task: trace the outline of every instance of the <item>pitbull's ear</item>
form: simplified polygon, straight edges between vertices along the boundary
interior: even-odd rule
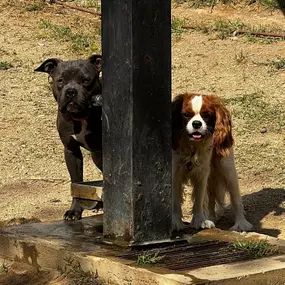
[[[62,60],[58,58],[50,58],[52,59],[48,59],[41,64],[37,69],[34,70],[37,72],[44,72],[50,74],[54,71],[53,70],[57,67],[60,62],[62,62]]]
[[[95,65],[99,72],[100,71],[102,70],[102,56],[97,54],[93,54],[95,55],[91,55],[87,60],[93,64]]]

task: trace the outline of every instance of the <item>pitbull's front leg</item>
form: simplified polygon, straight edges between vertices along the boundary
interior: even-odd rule
[[[103,172],[103,162],[102,151],[93,151],[95,152],[91,152],[92,159],[94,163],[97,167],[99,169]],[[93,210],[98,211],[103,209],[103,198],[104,191],[103,191],[101,199],[102,199],[102,201],[99,201]]]
[[[82,153],[79,146],[75,146],[71,149],[67,149],[69,148],[65,147],[64,152],[66,164],[71,178],[71,183],[82,182],[83,180],[83,158]],[[81,219],[82,215],[83,209],[80,205],[75,198],[73,198],[71,208],[67,211],[65,212],[64,217],[66,220]]]

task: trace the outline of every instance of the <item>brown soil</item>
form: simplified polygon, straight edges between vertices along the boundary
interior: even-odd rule
[[[18,262],[7,262],[5,261],[2,266],[2,272],[0,272],[0,284],[6,285],[44,285],[42,284],[49,285],[104,285],[96,276],[92,277],[91,275],[85,274],[80,272],[72,274],[72,278],[61,272],[55,271],[47,271],[43,270],[39,271],[34,267],[30,265],[24,263]],[[111,283],[104,283],[106,285]]]
[[[55,6],[48,6],[42,11],[27,11],[25,7],[30,1],[12,1],[0,0],[0,61],[13,65],[9,70],[0,70],[0,128],[1,132],[0,143],[0,221],[24,222],[33,219],[44,221],[61,219],[64,212],[70,205],[69,178],[64,161],[62,147],[55,126],[56,106],[50,91],[47,76],[32,72],[42,61],[50,57],[58,57],[65,59],[86,57],[87,53],[78,54],[71,50],[69,41],[49,37],[40,26],[40,21],[44,19],[60,25],[67,25],[76,30],[98,25],[99,19],[91,15]],[[285,239],[285,192],[283,188],[285,179],[284,138],[285,117],[284,100],[285,74],[282,70],[276,70],[269,63],[285,56],[285,42],[280,40],[254,39],[243,36],[220,39],[216,33],[205,34],[196,29],[173,36],[173,94],[189,91],[218,94],[225,99],[232,111],[235,136],[235,153],[242,194],[248,219],[253,222],[257,231]],[[173,6],[173,16],[184,18],[191,24],[210,24],[218,19],[238,20],[250,25],[261,25],[285,31],[285,21],[281,12],[262,9],[218,6],[210,14],[210,8],[192,9],[185,4]],[[85,180],[101,179],[101,173],[94,167],[88,154],[84,151],[85,159]],[[230,210],[218,226],[228,229],[232,222]],[[186,219],[190,218],[189,198],[185,200],[184,211]],[[266,133],[259,133],[264,126],[268,129]]]

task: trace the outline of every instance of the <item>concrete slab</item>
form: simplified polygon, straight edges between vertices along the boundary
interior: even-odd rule
[[[107,280],[109,284],[130,285],[151,284],[162,285],[203,284],[241,284],[246,285],[261,284],[285,284],[285,241],[268,237],[254,233],[246,234],[233,233],[215,229],[202,231],[192,236],[186,236],[189,243],[214,240],[225,241],[232,241],[248,239],[262,239],[266,238],[268,242],[279,247],[279,255],[265,258],[205,267],[191,270],[170,270],[164,267],[152,266],[137,266],[134,260],[123,259],[118,257],[130,249],[115,245],[110,241],[102,240],[102,216],[93,216],[74,222],[59,221],[46,223],[34,223],[0,228],[0,256],[29,264],[38,269],[54,269],[63,268],[70,263],[77,264],[81,270],[97,273],[102,280]]]

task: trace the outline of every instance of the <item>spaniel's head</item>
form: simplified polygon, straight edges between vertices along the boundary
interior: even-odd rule
[[[230,114],[218,97],[213,95],[203,95],[187,93],[186,94],[178,95],[172,103],[172,132],[173,142],[172,144],[174,149],[178,148],[180,139],[182,135],[187,135],[190,140],[196,143],[201,142],[211,137],[213,138],[213,142],[214,148],[219,155],[226,156],[229,154],[229,150],[233,144],[233,141]]]

